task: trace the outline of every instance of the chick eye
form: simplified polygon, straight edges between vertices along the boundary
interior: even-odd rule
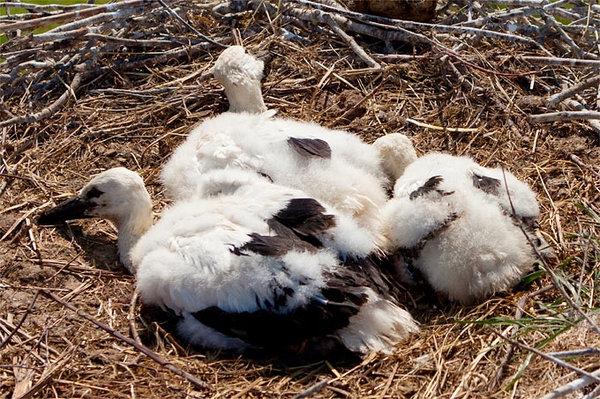
[[[95,187],[93,187],[85,195],[87,199],[97,198],[104,194],[102,191]]]

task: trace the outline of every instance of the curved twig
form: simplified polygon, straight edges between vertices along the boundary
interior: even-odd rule
[[[82,75],[78,72],[73,79],[71,84],[60,97],[49,106],[36,113],[15,117],[4,121],[0,121],[0,127],[8,126],[19,123],[33,123],[38,122],[48,117],[58,111],[58,109],[64,105],[70,96],[76,92],[81,84]]]

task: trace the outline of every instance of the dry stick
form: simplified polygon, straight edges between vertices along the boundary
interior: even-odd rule
[[[567,99],[563,101],[565,105],[577,111],[587,111],[587,108],[582,104],[572,99]],[[597,134],[599,139],[600,139],[600,121],[598,120],[588,120],[588,123],[593,129]]]
[[[480,130],[479,128],[456,128],[440,126],[430,124],[414,120],[410,118],[406,118],[406,122],[411,123],[417,126],[426,128],[434,130],[452,132],[458,132],[463,133],[476,132]]]
[[[75,70],[80,71],[88,71],[87,74],[96,75],[114,70],[125,71],[134,69],[150,65],[155,65],[163,63],[183,57],[189,57],[209,47],[209,43],[201,43],[191,46],[187,46],[162,53],[154,57],[140,60],[122,63],[118,65],[114,65],[92,68],[83,63],[75,66]]]
[[[514,319],[518,320],[522,318],[527,300],[532,298],[553,288],[553,285],[548,285],[534,292],[527,295],[522,296],[519,300],[517,305],[517,309]],[[515,347],[514,345],[510,345],[502,361],[499,366],[497,371],[494,377],[493,386],[494,387],[498,385],[503,377],[509,362],[514,353]],[[519,327],[517,324],[511,331],[511,338],[515,336],[518,331]]]
[[[170,40],[159,40],[149,39],[145,40],[141,39],[131,39],[121,38],[99,34],[93,33],[89,33],[84,36],[88,39],[94,39],[98,41],[113,43],[129,47],[142,47],[147,48],[151,47],[158,48],[171,48],[176,46],[187,45],[189,39],[181,40],[172,39]]]
[[[92,16],[82,19],[61,25],[47,32],[48,35],[53,33],[64,32],[84,27],[88,27],[103,22],[122,20],[126,19],[142,10],[148,7],[144,5],[140,5],[142,6],[128,8],[123,10],[117,10],[112,12],[108,12]],[[45,34],[39,35],[40,36],[47,35]]]
[[[12,331],[16,331],[23,339],[17,344],[22,345],[31,341],[35,341],[35,338],[27,333],[21,330],[17,330],[15,326],[3,319],[0,319],[0,329],[8,333]],[[39,342],[39,346],[47,352],[56,355],[60,353],[53,348],[47,345],[42,342]],[[33,353],[33,356],[41,362],[45,362],[37,354]],[[37,287],[31,287],[31,289],[40,289]]]
[[[149,0],[131,0],[118,3],[112,3],[101,6],[96,6],[91,8],[44,17],[34,19],[29,21],[25,21],[11,24],[4,24],[0,25],[0,31],[7,33],[19,30],[32,30],[49,24],[60,23],[82,17],[86,17],[103,13],[107,11],[114,11],[122,9],[127,9],[145,4],[150,4]]]
[[[21,327],[24,322],[26,318],[30,313],[39,295],[39,291],[37,291],[34,296],[25,313],[18,324],[15,327],[6,338],[1,344],[0,342],[0,349],[5,346],[16,333],[20,327]]]
[[[586,349],[582,349],[566,351],[554,352],[548,353],[548,355],[553,356],[557,358],[574,357],[588,356],[595,355],[600,355],[600,348],[588,348]]]
[[[128,317],[129,321],[130,331],[135,342],[141,345],[141,341],[135,322],[135,309],[137,301],[139,295],[137,290],[134,290],[130,303],[130,308],[128,313]]]
[[[494,5],[515,6],[525,6],[535,8],[541,8],[548,4],[548,0],[483,0],[478,3],[490,5],[492,4]]]
[[[531,63],[544,65],[549,66],[558,66],[581,67],[585,67],[596,68],[600,67],[600,60],[587,60],[567,58],[548,57],[530,56],[519,56],[515,59],[526,61]],[[513,56],[504,56],[499,58],[502,60],[511,59],[516,58]]]
[[[41,294],[51,299],[77,314],[79,316],[91,322],[113,336],[130,345],[156,362],[160,365],[177,375],[183,377],[191,383],[197,388],[202,389],[210,389],[208,385],[204,382],[199,380],[192,375],[169,363],[152,350],[130,338],[127,337],[117,331],[95,319],[72,305],[64,301],[50,292],[44,289],[40,289]]]
[[[341,28],[333,19],[330,14],[325,14],[325,21],[339,37],[347,43],[350,47],[369,67],[376,68],[381,68],[381,65],[374,60],[365,52],[363,48],[359,46],[353,38],[344,32]]]
[[[339,122],[345,119],[354,112],[354,111],[368,100],[386,84],[391,78],[387,77],[382,80],[378,86],[377,86],[367,94],[359,101],[355,104],[343,114],[339,117],[334,120],[333,124],[334,126]]]
[[[588,394],[581,398],[584,399],[598,399],[599,396],[600,398],[600,385],[598,385],[597,387]]]
[[[506,73],[494,71],[486,68],[481,67],[462,58],[453,52],[451,53],[444,53],[447,55],[456,59],[460,62],[470,67],[478,70],[482,72],[494,75],[508,77],[519,77],[537,74],[540,72],[536,71],[521,73]]]
[[[223,48],[226,48],[230,46],[223,44],[218,42],[208,37],[201,33],[181,17],[171,8],[162,0],[158,0],[159,3],[174,17],[191,31],[198,36],[204,40],[208,42]]]
[[[600,375],[598,376],[595,375],[563,361],[555,357],[549,355],[535,348],[531,347],[516,340],[509,338],[505,336],[500,332],[494,328],[490,326],[485,327],[494,334],[500,337],[506,341],[512,344],[517,346],[522,349],[533,353],[538,355],[547,360],[551,361],[556,364],[564,368],[568,369],[591,379],[595,382],[600,382]]]
[[[352,21],[342,16],[336,15],[331,15],[335,22],[346,29],[361,34],[380,39],[385,41],[398,40],[414,43],[421,43],[431,45],[432,41],[423,35],[401,29],[390,31],[387,26],[383,29],[375,28],[366,24]],[[301,20],[313,23],[326,23],[326,13],[319,10],[308,10],[292,8],[287,11],[291,16]]]
[[[596,75],[589,79],[587,79],[574,86],[568,88],[564,90],[559,93],[555,94],[548,99],[548,106],[553,107],[564,99],[572,97],[580,93],[581,91],[597,85],[600,83],[600,75]]]
[[[542,397],[541,399],[555,399],[560,398],[570,393],[588,386],[596,381],[591,378],[585,376],[573,381],[572,381],[565,385],[558,388],[554,389],[549,393]],[[596,377],[600,377],[600,370],[597,370],[590,374]]]
[[[4,121],[0,121],[0,127],[7,126],[19,123],[34,123],[46,118],[58,111],[59,108],[64,105],[71,94],[77,91],[82,79],[82,75],[77,72],[69,88],[54,102],[51,105],[36,113],[15,117]]]
[[[52,12],[49,10],[76,10],[87,9],[95,7],[94,5],[85,4],[65,5],[49,4],[51,5],[36,5],[31,3],[11,2],[0,2],[0,7],[10,9],[14,8],[27,9],[31,13],[40,13],[44,12],[47,13]],[[22,14],[12,15],[15,16],[24,15]]]
[[[92,27],[86,26],[73,30],[61,32],[48,32],[29,36],[28,40],[34,43],[38,43],[59,41],[76,39],[81,40],[85,39],[86,33],[98,33],[125,26],[129,26],[130,22],[126,19],[118,19],[111,22],[106,22],[100,27]],[[143,8],[139,8],[140,11]]]
[[[553,16],[545,12],[543,12],[540,14],[545,23],[555,29],[559,34],[563,41],[567,43],[570,47],[572,52],[576,54],[580,59],[585,53],[563,29],[561,28],[559,23],[555,20]]]
[[[363,22],[361,25],[367,25],[368,30],[361,27],[362,31],[371,32],[366,34],[375,37],[380,36],[373,36],[374,32],[372,28],[402,32],[406,34],[406,29],[410,29],[462,34],[471,34],[515,42],[520,42],[537,48],[552,56],[552,54],[537,42],[531,39],[518,36],[511,34],[479,29],[475,28],[447,25],[434,24],[406,21],[381,17],[344,10],[316,3],[306,0],[289,0],[291,2],[313,7],[319,10],[312,10],[315,11],[325,10],[331,12]],[[298,10],[299,14],[308,13],[306,10]],[[408,33],[414,34],[412,31]],[[441,45],[435,44],[439,47]]]
[[[302,399],[314,394],[320,391],[325,387],[326,387],[328,383],[328,379],[323,379],[310,387],[304,391],[295,396],[294,399]]]
[[[531,9],[533,8],[525,9],[523,8],[506,12],[504,11],[491,14],[475,19],[468,21],[462,22],[457,26],[472,27],[480,28],[483,26],[489,26],[490,23],[497,22],[503,20],[527,16],[532,14],[539,13],[539,9]]]
[[[564,111],[560,112],[547,113],[545,114],[532,115],[527,118],[530,123],[540,123],[558,121],[585,120],[593,119],[595,120],[600,119],[600,112],[592,111]]]
[[[579,157],[578,157],[574,154],[569,154],[569,158],[577,165],[589,170],[590,171],[597,177],[600,178],[600,173],[596,171],[590,166],[582,162]]]
[[[57,373],[61,371],[64,366],[71,360],[75,351],[76,347],[72,346],[67,350],[61,353],[54,363],[50,364],[47,368],[45,368],[37,382],[21,395],[17,396],[18,399],[25,399],[30,398],[37,393],[49,383],[54,377]]]

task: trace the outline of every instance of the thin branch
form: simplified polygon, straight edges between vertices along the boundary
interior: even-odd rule
[[[552,389],[554,390],[541,398],[543,399],[555,399],[563,397],[570,393],[584,388],[588,386],[597,381],[592,378],[585,376],[580,378],[558,388]],[[590,374],[595,377],[600,377],[600,370],[597,370]]]
[[[369,67],[376,68],[381,68],[381,65],[374,60],[365,52],[363,48],[358,45],[354,39],[343,31],[339,25],[334,21],[330,14],[325,14],[325,21],[339,37],[347,43],[350,47]]]
[[[361,28],[362,32],[349,28],[359,33],[361,33],[380,38],[380,33],[378,36],[376,30],[401,32],[409,37],[416,37],[414,32],[409,32],[405,29],[423,30],[433,32],[443,32],[459,34],[473,34],[479,36],[483,36],[513,42],[519,42],[539,49],[551,55],[545,48],[535,41],[531,39],[518,36],[511,34],[467,27],[406,21],[381,17],[344,10],[306,0],[288,0],[291,2],[308,6],[314,8],[311,18],[315,18],[325,10],[340,15],[335,15],[336,22],[341,23],[338,19],[341,16],[355,19],[362,22],[361,24],[353,24],[357,30]],[[303,14],[309,15],[310,11],[304,10],[297,10],[296,15],[301,18]],[[351,23],[352,21],[343,23],[346,24]],[[432,42],[429,38],[427,42]]]
[[[60,97],[49,106],[39,112],[32,114],[15,117],[4,121],[0,121],[0,127],[8,126],[19,123],[33,123],[38,122],[50,116],[59,110],[66,102],[71,95],[77,91],[81,83],[82,77],[81,73],[77,73],[73,79],[71,84]]]
[[[595,375],[563,361],[555,357],[549,355],[535,348],[531,347],[516,340],[509,338],[505,336],[500,332],[494,328],[490,326],[485,326],[489,331],[510,343],[517,346],[522,349],[533,353],[562,367],[568,369],[593,380],[593,382],[600,382],[600,375]]]
[[[581,167],[586,169],[593,173],[597,178],[600,178],[600,173],[595,170],[590,166],[582,162],[580,158],[574,154],[568,154],[569,158],[576,164]]]
[[[199,37],[208,42],[223,48],[226,48],[230,46],[223,44],[218,42],[208,37],[201,33],[181,17],[171,8],[162,0],[158,0],[159,3],[174,17],[191,31]]]
[[[526,61],[531,63],[552,66],[562,66],[592,68],[596,68],[600,67],[600,60],[586,60],[567,58],[549,57],[527,56],[520,56],[515,59]],[[515,58],[514,56],[506,56],[502,59],[509,59]]]
[[[85,35],[87,39],[94,39],[99,41],[113,43],[124,46],[132,47],[155,48],[170,48],[190,44],[198,44],[196,43],[190,43],[188,38],[166,40],[140,39],[129,39],[116,37],[93,33],[89,33]]]
[[[32,30],[49,24],[62,23],[66,21],[70,21],[75,18],[88,17],[94,15],[103,13],[107,11],[115,11],[135,7],[146,4],[147,5],[151,3],[149,0],[131,0],[118,3],[111,3],[101,6],[97,6],[81,10],[43,17],[28,21],[19,22],[10,24],[0,24],[0,31],[7,33],[8,32],[14,32],[18,30]]]
[[[163,367],[167,369],[175,374],[184,378],[194,385],[196,388],[203,389],[209,389],[209,386],[204,382],[199,380],[192,375],[171,364],[147,347],[126,336],[104,324],[68,303],[65,302],[61,299],[45,289],[41,289],[40,293],[67,308],[86,320],[91,322],[105,331],[114,337],[130,345],[156,362]]]
[[[584,90],[600,84],[600,75],[596,75],[577,84],[564,90],[559,93],[555,94],[549,98],[548,103],[548,107],[553,107],[560,102],[567,98],[572,97],[580,93]]]
[[[559,121],[585,120],[589,120],[591,119],[596,120],[600,119],[600,112],[592,111],[561,111],[563,112],[558,112],[542,114],[528,116],[529,123],[539,123]]]
[[[5,339],[4,341],[0,343],[0,349],[6,345],[19,329],[23,324],[26,318],[31,312],[36,301],[39,295],[39,291],[37,291],[34,296],[20,321]]]
[[[323,379],[310,387],[304,391],[295,396],[294,399],[301,399],[306,398],[321,391],[322,389],[326,387],[328,383],[328,379]]]
[[[407,117],[406,122],[416,125],[416,126],[423,127],[434,130],[452,132],[458,132],[463,133],[476,132],[480,130],[479,128],[458,128],[438,126],[418,121],[408,118]]]

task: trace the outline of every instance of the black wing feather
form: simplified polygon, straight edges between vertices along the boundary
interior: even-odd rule
[[[494,195],[499,195],[499,190],[501,186],[501,181],[498,179],[486,176],[480,175],[474,173],[472,179],[474,187],[478,188],[486,193]]]
[[[290,137],[287,141],[295,151],[299,154],[304,157],[317,157],[321,158],[330,159],[331,157],[331,149],[328,143],[321,139],[300,138]]]
[[[437,189],[439,185],[444,179],[439,175],[431,177],[420,187],[414,191],[410,193],[409,198],[410,200],[414,200],[419,197],[433,191],[437,191],[441,194],[444,193]]]
[[[192,314],[199,322],[228,336],[240,338],[249,344],[265,348],[273,348],[300,343],[307,339],[327,335],[347,326],[350,318],[358,313],[361,307],[367,300],[364,290],[359,284],[362,280],[357,274],[346,268],[341,275],[328,275],[328,286],[320,292],[320,296],[311,300],[308,304],[291,311],[281,312],[279,304],[263,303],[261,309],[253,312],[228,312],[215,306],[201,310]],[[293,292],[284,293],[290,297]]]

